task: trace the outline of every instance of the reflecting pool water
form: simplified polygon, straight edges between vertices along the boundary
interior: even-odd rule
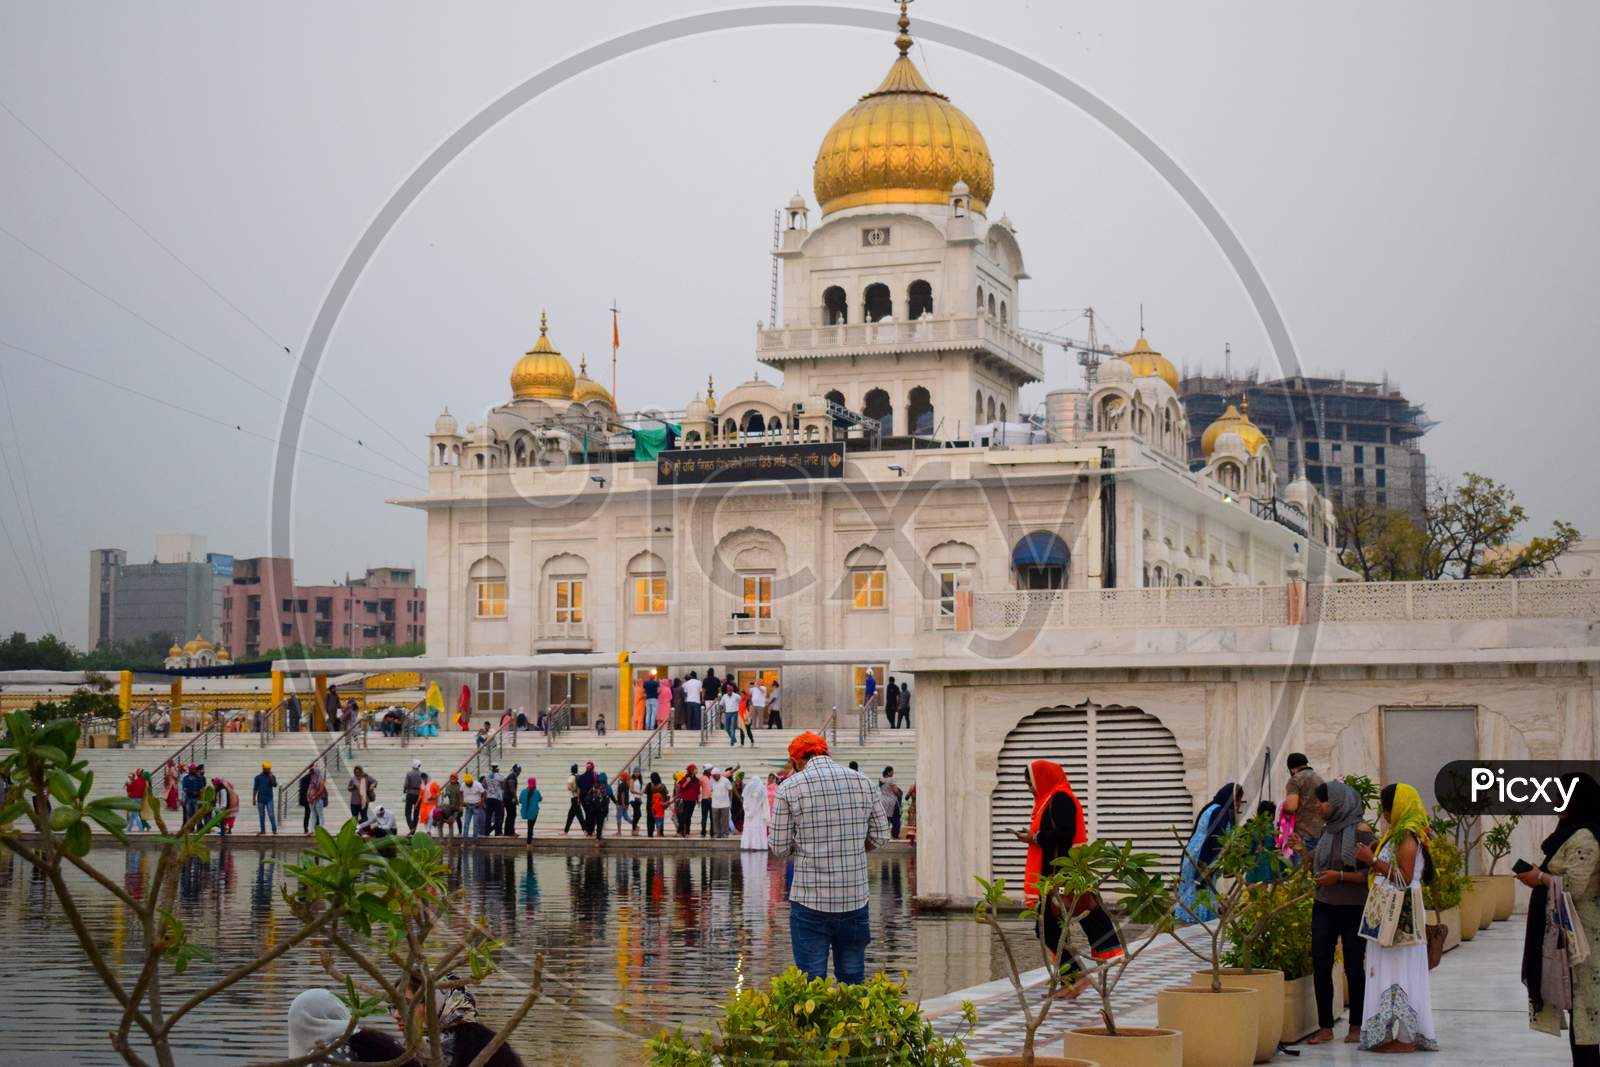
[[[493,1025],[527,989],[522,983],[538,953],[546,957],[545,994],[511,1042],[530,1064],[640,1063],[644,1039],[666,1026],[704,1027],[729,989],[742,982],[763,982],[791,964],[783,865],[762,854],[465,850],[451,855],[454,880],[506,944],[506,973],[493,979],[480,996],[481,1014]],[[0,948],[0,1064],[95,1065],[119,1063],[105,1037],[117,1019],[49,890],[19,859],[0,857]],[[171,983],[174,991],[199,989],[228,967],[273,946],[292,926],[278,895],[294,852],[231,846],[183,869],[175,904],[195,940],[216,950],[216,964],[199,963]],[[872,941],[868,971],[907,972],[913,994],[928,998],[997,976],[990,939],[967,916],[912,914],[913,862],[908,855],[869,856]],[[215,999],[185,1021],[181,1064],[240,1064],[284,1054],[283,1016],[289,1002],[303,987],[328,984],[310,949],[283,956],[267,971]],[[142,963],[142,946],[121,905],[81,875],[73,877],[90,928],[100,933],[117,965],[131,973]],[[152,851],[107,849],[91,853],[92,862],[138,895],[156,857]]]

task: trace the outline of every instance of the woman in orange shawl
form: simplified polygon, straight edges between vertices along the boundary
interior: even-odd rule
[[[440,792],[440,784],[436,781],[431,781],[427,790],[422,796],[419,808],[419,825],[428,833],[432,823],[432,814],[438,803]]]
[[[1038,899],[1038,881],[1052,871],[1054,861],[1088,840],[1084,810],[1072,790],[1065,771],[1059,764],[1046,760],[1034,760],[1024,773],[1035,800],[1029,830],[1016,832],[1017,838],[1028,846],[1024,875],[1024,897],[1030,903]],[[1099,960],[1114,959],[1124,952],[1115,927],[1095,897],[1075,901],[1073,918],[1078,919],[1089,942],[1093,956]],[[1046,940],[1053,958],[1058,946],[1069,962],[1069,972],[1078,972],[1070,950],[1063,940],[1063,903],[1055,900],[1042,910]],[[1080,977],[1061,995],[1076,996],[1087,983],[1087,977]]]

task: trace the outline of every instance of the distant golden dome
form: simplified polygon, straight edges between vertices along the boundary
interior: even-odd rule
[[[175,643],[169,650],[168,655],[170,657],[177,657],[182,655],[184,651],[183,647]]]
[[[581,357],[579,371],[571,397],[573,401],[582,404],[597,400],[603,402],[609,407],[615,407],[611,393],[603,386],[591,379],[587,374],[586,358]]]
[[[1161,377],[1176,393],[1179,388],[1179,377],[1175,366],[1158,351],[1152,349],[1142,334],[1133,349],[1119,357],[1129,364],[1133,370],[1135,378],[1153,376]]]
[[[184,645],[182,651],[187,654],[193,654],[203,651],[213,649],[211,643],[204,639],[203,634],[197,633],[196,637],[188,642]]]
[[[511,384],[514,397],[518,399],[540,399],[569,400],[573,394],[575,379],[571,366],[551,344],[547,335],[547,316],[541,311],[540,336],[534,347],[516,362],[511,375]]]
[[[861,205],[894,204],[946,204],[953,186],[963,180],[970,188],[972,209],[982,215],[994,192],[994,166],[985,140],[973,122],[943,95],[931,89],[907,54],[913,42],[908,34],[909,20],[902,9],[897,45],[901,53],[880,85],[837,120],[822,141],[814,166],[814,192],[824,214]]]
[[[1204,456],[1209,460],[1221,435],[1228,432],[1237,433],[1243,440],[1248,452],[1253,456],[1267,441],[1267,437],[1249,418],[1247,414],[1230,404],[1224,413],[1205,430],[1201,439],[1201,449]]]

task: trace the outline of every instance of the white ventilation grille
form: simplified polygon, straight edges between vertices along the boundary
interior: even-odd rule
[[[1192,802],[1184,783],[1182,755],[1173,735],[1156,718],[1134,708],[1090,706],[1076,708],[1059,707],[1041,710],[1023,720],[1008,734],[999,756],[999,775],[991,805],[992,872],[1014,890],[1020,887],[1027,848],[1010,833],[1029,826],[1033,801],[1023,776],[1031,761],[1042,758],[1062,764],[1077,796],[1084,806],[1089,836],[1117,843],[1132,840],[1139,850],[1160,853],[1164,870],[1175,872],[1181,851],[1171,829],[1187,830],[1194,817]]]

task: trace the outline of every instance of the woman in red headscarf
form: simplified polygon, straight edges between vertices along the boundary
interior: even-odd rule
[[[1024,897],[1030,903],[1038,898],[1037,882],[1052,870],[1054,861],[1088,840],[1083,808],[1072,790],[1065,771],[1059,764],[1046,760],[1034,760],[1024,773],[1035,800],[1029,830],[1015,832],[1017,838],[1028,846],[1024,875]],[[1115,928],[1096,897],[1076,901],[1073,915],[1080,923],[1096,959],[1114,959],[1124,951]],[[1053,957],[1059,944],[1070,961],[1073,956],[1062,940],[1064,903],[1053,900],[1043,910],[1044,934]],[[1060,995],[1067,997],[1077,996],[1087,983],[1087,978],[1080,978]]]

